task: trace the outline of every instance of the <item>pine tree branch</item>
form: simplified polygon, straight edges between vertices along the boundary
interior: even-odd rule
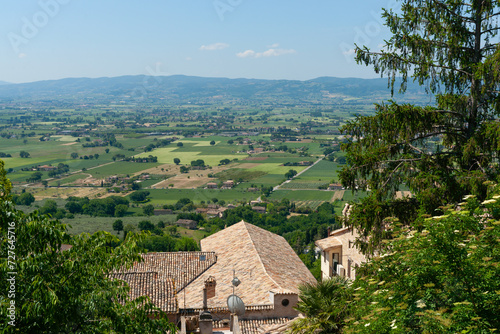
[[[413,65],[422,65],[422,61],[416,61],[409,59],[407,59],[393,53],[373,52],[368,52],[366,53],[370,55],[381,56],[385,56],[389,57],[405,62],[409,63]],[[462,69],[456,68],[451,67],[443,65],[432,63],[427,64],[431,67],[435,68],[444,69],[452,71],[456,71],[470,77],[472,77],[472,73],[470,73]],[[358,48],[358,50],[362,52],[362,50]],[[391,70],[395,70],[393,69],[391,68]]]
[[[466,22],[470,23],[474,22],[471,18],[464,16],[460,15],[457,13],[451,10],[444,4],[438,0],[433,0],[431,1],[443,9],[447,12],[461,19]]]

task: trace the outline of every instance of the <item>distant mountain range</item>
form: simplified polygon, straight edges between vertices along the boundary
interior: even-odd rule
[[[286,80],[236,79],[199,77],[178,75],[157,77],[138,75],[129,76],[94,78],[73,78],[18,84],[11,84],[5,83],[0,86],[0,102],[7,103],[16,101],[33,102],[40,101],[49,102],[53,100],[77,103],[127,102],[198,103],[212,103],[216,104],[232,102],[237,103],[246,102],[269,103],[337,103],[354,99],[377,100],[390,98],[387,78],[371,79],[323,77],[305,81]],[[429,100],[422,88],[409,83],[407,93],[401,98],[413,100]]]

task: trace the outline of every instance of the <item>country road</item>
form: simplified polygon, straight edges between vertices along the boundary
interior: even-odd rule
[[[82,170],[79,170],[68,173],[66,176],[58,179],[61,180],[63,180],[75,174],[77,174],[85,171]],[[111,161],[113,162],[110,162],[99,165],[92,167],[86,169],[86,171],[94,169],[111,164],[115,163],[115,161]],[[28,183],[26,184],[22,184],[19,186],[24,187],[29,187],[33,185],[33,184]],[[49,182],[57,179],[59,178],[50,178],[49,178],[45,180]],[[92,177],[91,173],[90,175],[89,173],[90,177]]]
[[[298,173],[291,179],[285,181],[281,184],[277,186],[274,187],[273,190],[274,191],[278,190],[281,186],[292,181],[295,178],[299,176],[314,166],[322,160],[325,158],[323,157],[319,159],[311,165],[307,167],[307,168]]]

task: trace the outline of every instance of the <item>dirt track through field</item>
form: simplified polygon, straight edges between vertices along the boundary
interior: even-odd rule
[[[335,202],[333,201],[337,200],[341,201],[343,198],[345,191],[346,190],[338,190],[337,192],[336,190],[331,200],[331,202]]]

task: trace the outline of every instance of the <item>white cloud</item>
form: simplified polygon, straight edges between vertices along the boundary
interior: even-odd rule
[[[17,56],[20,58],[25,58],[27,55],[25,53],[21,53]]]
[[[269,48],[278,48],[279,47],[279,43],[275,43],[271,45],[270,44]]]
[[[213,43],[215,44],[206,45],[202,45],[200,48],[200,50],[208,51],[221,50],[226,48],[229,47],[229,44],[225,43]]]
[[[247,50],[243,52],[237,53],[237,57],[243,58],[254,57],[252,58],[272,57],[296,53],[296,50],[292,49],[279,49],[271,48],[263,52],[256,52],[252,50]]]
[[[344,55],[353,55],[355,54],[355,50],[354,49],[350,49],[348,50],[343,52]]]
[[[254,52],[256,51],[251,50],[247,50],[243,52],[237,53],[237,57],[244,58],[250,57],[254,57],[256,53]]]

